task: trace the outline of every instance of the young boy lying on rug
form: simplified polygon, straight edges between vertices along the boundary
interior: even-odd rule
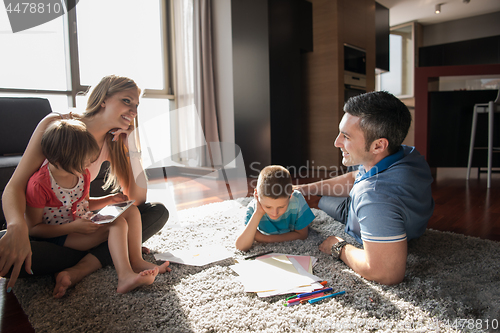
[[[271,242],[280,242],[289,241],[297,239],[306,239],[308,235],[308,227],[315,217],[305,200],[302,194],[298,191],[294,191],[290,174],[288,170],[282,166],[272,165],[265,168],[260,172],[256,189],[254,191],[254,198],[248,206],[245,223],[246,227],[237,239],[235,245],[238,250],[245,251],[249,250],[252,246],[254,241],[270,243]]]
[[[105,224],[97,224],[89,220],[92,211],[103,207],[108,204],[127,200],[126,196],[120,193],[96,199],[89,199],[90,175],[87,166],[99,156],[100,149],[94,137],[88,132],[84,123],[78,120],[59,120],[51,123],[44,133],[41,140],[42,151],[47,160],[42,166],[29,180],[26,192],[27,205],[26,210],[26,219],[28,223],[30,236],[77,250],[86,251],[108,240],[109,250],[118,275],[117,293],[125,293],[143,285],[148,285],[153,283],[157,274],[170,271],[168,261],[160,266],[143,260],[141,248],[142,237],[141,226],[141,218],[138,208],[132,205],[113,222]]]

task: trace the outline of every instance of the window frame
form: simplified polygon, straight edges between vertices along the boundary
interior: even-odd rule
[[[417,52],[418,50],[416,38],[416,28],[417,30],[416,22],[409,22],[390,27],[390,34],[396,34],[392,32],[411,26],[412,51],[406,54],[408,60],[408,68],[411,73],[412,77],[411,84],[412,85],[409,94],[402,94],[395,97],[402,99],[407,99],[414,98],[414,91],[415,89],[414,84],[414,80],[415,70],[417,59]],[[379,91],[381,88],[381,75],[387,72],[383,71],[385,72],[380,73],[376,73],[376,86]],[[404,73],[405,68],[401,69]]]
[[[77,11],[78,6],[74,6],[70,11],[66,11],[63,20],[63,26],[66,62],[67,86],[67,90],[49,90],[37,89],[15,88],[0,88],[0,93],[6,93],[40,95],[41,98],[44,95],[66,95],[68,98],[68,107],[72,108],[76,107],[76,96],[86,92],[90,89],[90,86],[81,84],[80,75],[80,67],[78,47]],[[143,89],[143,98],[157,98],[175,100],[173,85],[173,60],[172,51],[173,21],[171,7],[171,0],[160,0],[161,12],[161,27],[162,55],[164,72],[163,73],[164,89],[160,90],[156,89]]]

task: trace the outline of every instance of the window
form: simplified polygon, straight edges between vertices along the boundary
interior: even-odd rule
[[[78,41],[80,75],[81,85],[92,85],[105,75],[116,73],[133,78],[139,86],[157,90],[163,90],[165,83],[163,79],[165,70],[163,62],[161,29],[162,25],[161,5],[160,1],[110,0],[87,0],[80,1],[77,7]]]
[[[410,23],[391,28],[389,41],[390,45],[390,71],[377,75],[377,90],[385,90],[400,98],[408,98],[413,97],[413,83],[415,62],[414,57],[415,44],[414,23]]]
[[[6,11],[0,11],[0,45],[2,45],[2,52],[0,52],[0,63],[1,67],[0,84],[2,88],[22,89],[55,90],[64,91],[68,89],[66,74],[66,67],[64,33],[64,24],[62,16],[44,24],[18,33],[8,33],[11,29]]]
[[[44,24],[18,33],[12,33],[6,11],[0,9],[0,43],[4,52],[0,52],[0,96],[30,96],[45,97],[49,100],[54,111],[63,111],[74,106],[83,107],[84,98],[75,96],[97,82],[105,75],[114,74],[132,77],[143,90],[145,98],[141,101],[141,110],[152,104],[156,107],[161,107],[168,111],[169,99],[173,99],[170,88],[168,53],[168,0],[137,1],[133,0],[88,0],[78,2],[77,6],[68,13]],[[149,98],[164,99],[153,103],[147,102]]]

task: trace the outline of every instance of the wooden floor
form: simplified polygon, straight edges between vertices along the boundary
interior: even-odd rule
[[[434,214],[429,222],[428,227],[436,230],[447,231],[493,240],[500,241],[500,174],[493,174],[492,185],[490,189],[486,189],[486,175],[482,173],[479,179],[474,169],[471,180],[465,181],[465,169],[451,168],[449,169],[438,169],[433,186],[433,196],[436,204]],[[225,183],[212,180],[191,180],[181,177],[177,177],[169,180],[170,184],[174,185],[174,199],[178,210],[180,210],[226,200],[230,197]],[[34,332],[19,304],[13,293],[6,293],[6,279],[0,279],[0,332],[6,333],[21,332]],[[231,193],[234,198],[245,196],[253,191],[256,179],[248,179],[248,192],[242,191]],[[312,197],[307,200],[312,208],[317,208],[318,197]],[[317,178],[302,178],[295,181],[299,184],[317,180]]]

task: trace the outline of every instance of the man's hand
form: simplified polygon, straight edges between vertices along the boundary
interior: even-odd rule
[[[295,191],[296,190],[302,193],[303,195],[307,193],[304,193],[304,185],[293,185],[292,189]]]
[[[26,224],[20,225],[13,224],[9,226],[8,230],[0,240],[0,276],[6,276],[11,268],[13,268],[7,287],[7,291],[10,291],[15,284],[19,275],[21,268],[24,262],[24,267],[27,273],[31,275],[31,256],[32,254],[28,230]]]
[[[389,285],[400,283],[403,279],[405,275],[407,252],[407,241],[402,241],[389,243],[363,242],[363,249],[357,248],[351,245],[345,246],[341,257],[345,264],[346,264],[357,273],[368,280],[375,281],[382,284]],[[334,236],[330,236],[319,246],[319,250],[327,254],[331,254],[331,247],[344,239]]]
[[[330,236],[319,246],[319,250],[329,255],[331,255],[332,254],[331,249],[333,245],[341,241],[343,241],[344,240],[340,238],[335,236]]]

